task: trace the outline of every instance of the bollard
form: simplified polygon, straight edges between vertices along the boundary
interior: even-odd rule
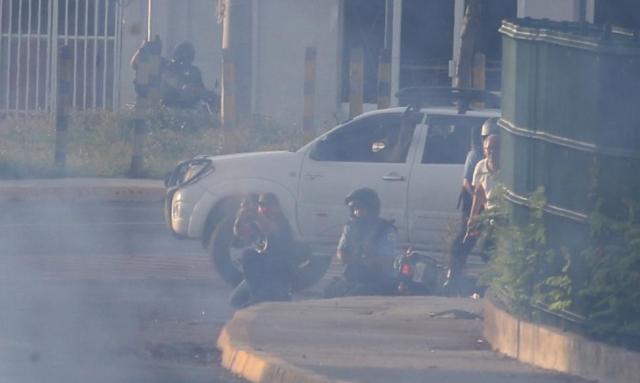
[[[391,51],[388,49],[382,49],[379,57],[378,68],[378,76],[377,99],[377,105],[378,109],[382,109],[390,107],[390,99],[391,87],[390,83],[391,75]]]
[[[473,57],[472,80],[472,87],[475,89],[486,89],[486,58],[485,54],[481,53],[475,53]],[[485,102],[472,102],[473,107],[477,109],[481,109],[485,107]]]
[[[362,48],[355,48],[351,50],[350,56],[350,60],[349,85],[350,83],[349,96],[350,105],[349,114],[351,118],[355,117],[363,112],[363,82],[364,60],[364,53]]]
[[[72,46],[66,45],[60,48],[58,61],[57,82],[57,95],[55,119],[55,126],[56,134],[54,156],[54,166],[60,171],[64,173],[66,165],[67,130],[69,126],[72,97],[73,58]]]
[[[223,75],[222,79],[221,116],[224,140],[223,145],[223,153],[232,153],[236,151],[238,144],[237,130],[236,95],[236,83],[235,74],[236,74],[234,58],[230,48],[223,48]]]
[[[307,47],[305,53],[304,89],[304,100],[303,123],[303,130],[305,142],[309,141],[313,138],[315,133],[314,124],[315,85],[316,81],[316,70],[317,52],[315,47]]]
[[[236,124],[235,92],[235,67],[231,50],[226,47],[223,51],[223,66],[222,89],[222,105],[221,110],[222,126],[226,129],[234,129]]]
[[[131,123],[134,131],[132,155],[130,169],[130,177],[138,177],[142,175],[143,161],[144,132],[145,124],[145,119],[140,115],[141,111],[136,111],[136,116],[132,117]]]

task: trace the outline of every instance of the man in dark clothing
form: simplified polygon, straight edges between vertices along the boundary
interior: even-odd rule
[[[475,245],[475,241],[464,241],[467,230],[467,223],[470,216],[472,204],[472,200],[474,193],[473,176],[476,165],[484,158],[483,149],[483,143],[488,136],[494,134],[498,134],[497,118],[492,118],[485,121],[480,129],[473,129],[471,136],[471,148],[467,155],[464,167],[463,180],[462,187],[459,199],[459,206],[461,209],[461,222],[457,233],[452,243],[449,254],[449,265],[445,282],[443,287],[447,292],[452,293],[459,289],[458,283],[464,266],[469,254]]]
[[[195,49],[191,43],[187,42],[183,42],[176,47],[173,57],[165,66],[162,77],[162,93],[163,104],[168,107],[185,108],[194,108],[199,101],[209,102],[217,98],[215,93],[207,90],[204,85],[201,72],[199,68],[193,64],[195,57]],[[218,107],[213,105],[214,109]]]
[[[397,231],[392,222],[379,217],[380,209],[380,201],[375,191],[369,188],[362,188],[354,191],[344,200],[350,211],[350,219],[344,227],[337,249],[337,257],[344,266],[343,278],[334,280],[325,290],[325,298],[348,295],[388,294],[395,290],[395,283],[392,277],[393,261],[396,255],[397,237]]]
[[[242,264],[244,279],[236,288],[232,294],[230,301],[231,305],[237,308],[241,308],[253,303],[276,300],[289,300],[293,268],[293,241],[290,226],[282,211],[276,196],[271,193],[263,193],[258,198],[256,207],[249,199],[241,208],[234,224],[234,234],[250,238],[254,244],[254,248],[246,249],[242,255]]]

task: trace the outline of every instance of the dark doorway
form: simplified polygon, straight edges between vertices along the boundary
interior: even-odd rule
[[[482,2],[482,12],[481,37],[478,41],[477,51],[485,54],[487,63],[486,82],[487,89],[498,92],[501,88],[501,72],[502,50],[502,38],[499,29],[503,19],[514,19],[517,15],[517,0],[493,0]]]
[[[343,103],[349,100],[349,63],[351,50],[355,48],[362,48],[364,53],[364,71],[363,75],[364,87],[364,103],[375,103],[377,95],[377,79],[378,57],[384,45],[385,21],[385,0],[345,0],[344,5],[344,28],[342,60],[342,86],[341,93]]]
[[[404,0],[402,12],[401,51],[400,76],[399,88],[414,86],[448,86],[450,82],[448,71],[448,63],[452,56],[453,48],[454,0]]]
[[[640,29],[640,1],[636,0],[597,0],[595,6],[594,23],[599,24],[610,24],[632,29]]]

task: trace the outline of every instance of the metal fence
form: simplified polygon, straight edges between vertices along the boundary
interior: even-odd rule
[[[117,88],[119,84],[121,51],[121,30],[122,8],[117,0],[0,0],[0,115],[13,115],[51,112],[55,110],[56,104],[57,83],[56,78],[59,50],[67,44],[73,53],[72,109],[77,110],[102,109],[111,110],[119,104]]]

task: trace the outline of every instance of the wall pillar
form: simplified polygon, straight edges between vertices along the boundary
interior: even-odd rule
[[[545,18],[557,21],[579,21],[584,20],[592,22],[595,4],[595,0],[518,0],[518,5],[517,16],[521,18],[526,17],[538,18],[540,19]]]
[[[402,10],[403,0],[395,0],[393,3],[393,11],[391,55],[391,79],[390,83],[391,87],[391,105],[398,105],[398,100],[395,95],[399,89],[401,54],[401,36],[402,14]]]

